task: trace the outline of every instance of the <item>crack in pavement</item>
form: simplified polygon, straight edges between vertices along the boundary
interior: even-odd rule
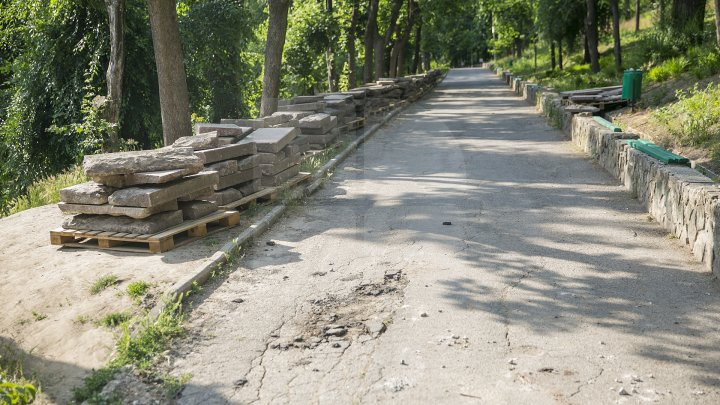
[[[571,398],[576,395],[579,394],[582,389],[582,388],[594,383],[604,372],[604,368],[601,367],[599,373],[595,376],[581,384],[577,387],[576,391],[575,391],[568,396],[568,398]]]

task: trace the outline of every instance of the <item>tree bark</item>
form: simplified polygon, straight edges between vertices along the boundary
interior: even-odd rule
[[[600,71],[598,45],[597,9],[596,11],[597,0],[586,0],[587,7],[586,24],[586,31],[591,63],[590,62],[592,72],[596,73]]]
[[[584,35],[584,46],[583,63],[585,64],[589,64],[590,62],[590,54],[588,42],[587,37],[587,35]]]
[[[269,12],[269,18],[265,54],[263,81],[263,89],[261,102],[260,115],[262,117],[268,116],[277,111],[280,83],[282,56],[286,35],[290,0],[268,0]]]
[[[332,40],[327,47],[326,54],[326,62],[328,78],[328,88],[329,92],[333,92],[337,91],[337,73],[335,63],[335,58],[333,45]],[[333,5],[332,0],[325,0],[326,6],[326,11],[330,18],[333,18]]]
[[[624,0],[623,7],[623,18],[626,20],[630,19],[632,17],[630,5],[630,0]]]
[[[375,67],[377,78],[382,77],[385,73],[389,72],[389,68],[385,61],[386,49],[389,49],[392,45],[392,38],[396,28],[399,15],[403,4],[403,0],[395,0],[392,6],[389,24],[383,36],[378,33],[375,50]]]
[[[430,52],[424,50],[423,55],[423,69],[425,72],[430,71],[431,67],[431,56]]]
[[[563,55],[562,40],[559,40],[558,43],[558,64],[559,70],[563,71]]]
[[[420,65],[421,49],[422,27],[422,19],[418,15],[418,20],[416,28],[415,36],[414,53],[412,69],[412,74],[417,74]],[[720,1],[720,0],[716,0],[716,1]]]
[[[363,79],[364,83],[370,83],[373,79],[373,53],[377,35],[377,19],[379,0],[369,0],[367,16],[368,14],[368,19],[365,31],[364,40],[364,56]]]
[[[110,50],[109,61],[106,73],[107,93],[107,99],[104,113],[105,119],[108,123],[114,125],[108,130],[109,144],[109,150],[114,151],[119,150],[120,144],[119,134],[120,130],[120,116],[122,101],[123,80],[125,59],[124,42],[124,17],[125,7],[124,0],[104,0],[108,14],[110,37]]]
[[[551,70],[554,71],[556,67],[555,45],[555,42],[553,41],[551,41]]]
[[[641,13],[640,0],[636,0],[635,7],[635,33],[639,32],[640,28],[640,19]]]
[[[696,35],[702,33],[704,28],[704,20],[706,0],[672,0],[671,22],[671,26],[674,32],[695,36],[698,40],[702,40],[702,35]]]
[[[719,48],[720,46],[720,0],[715,0],[715,14],[716,36],[716,41]]]
[[[354,0],[352,4],[352,13],[349,30],[347,34],[348,70],[348,75],[347,80],[349,89],[355,88],[357,84],[357,73],[356,50],[355,44],[356,38],[357,26],[359,18],[359,7],[358,0]]]
[[[611,11],[613,18],[613,33],[614,45],[615,67],[617,72],[622,72],[622,52],[621,48],[620,27],[620,12],[619,7],[618,0],[610,0]]]
[[[174,0],[149,0],[149,14],[158,79],[164,142],[166,146],[171,145],[178,138],[192,135],[192,132],[186,76],[183,63],[182,52],[176,9],[176,4]]]
[[[401,75],[405,60],[405,49],[406,47],[415,22],[415,18],[419,11],[419,7],[416,1],[412,0],[408,0],[408,17],[405,28],[393,47],[391,52],[389,73],[391,77],[397,77]]]

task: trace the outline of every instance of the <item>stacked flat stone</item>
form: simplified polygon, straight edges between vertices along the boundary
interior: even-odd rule
[[[231,142],[218,144],[211,148],[195,148],[195,155],[200,158],[205,166],[204,172],[217,172],[219,178],[206,199],[219,206],[226,205],[261,190],[259,162],[255,143],[247,138],[256,130],[245,120],[234,120],[235,123],[231,123],[226,120],[218,124],[196,124],[197,135],[189,138],[199,138],[209,134],[222,134],[222,138],[229,138]]]
[[[278,112],[293,112],[304,111],[314,113],[321,112],[325,107],[322,95],[314,95],[310,96],[297,96],[287,100],[279,100]]]
[[[283,128],[263,128],[257,130],[247,138],[253,141],[257,146],[257,152],[259,167],[262,174],[262,178],[261,183],[263,187],[273,187],[281,185],[298,174],[301,157],[300,147],[294,142],[297,138],[299,133],[299,129],[292,127],[287,127]]]
[[[305,117],[299,121],[299,126],[302,136],[307,139],[310,145],[310,149],[320,150],[325,148],[336,140],[339,134],[338,125],[338,118],[324,113],[318,113]]]
[[[137,234],[153,234],[182,223],[184,219],[196,219],[217,210],[217,206],[201,199],[211,193],[213,187],[218,181],[218,174],[214,172],[203,172],[203,161],[194,154],[192,147],[172,147],[155,150],[113,153],[86,156],[83,165],[85,173],[92,181],[60,190],[61,201],[58,205],[62,212],[75,215],[66,219],[63,224],[65,229],[85,230]],[[198,142],[206,144],[209,140],[203,139]]]
[[[353,95],[341,94],[336,93],[334,94],[329,94],[324,97],[325,107],[323,112],[336,118],[342,132],[347,132],[342,129],[346,128],[345,125],[357,119],[355,108],[354,98]]]

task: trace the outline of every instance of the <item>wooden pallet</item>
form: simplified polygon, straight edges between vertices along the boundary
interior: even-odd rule
[[[365,126],[365,118],[358,118],[358,119],[351,121],[346,124],[349,130],[355,130]]]
[[[287,188],[295,186],[309,179],[311,174],[306,172],[302,172],[289,180],[281,186],[263,188],[265,189],[235,201],[219,207],[222,209],[242,209],[253,203],[262,202],[268,202],[275,201],[282,191]]]
[[[231,228],[238,224],[240,220],[240,214],[236,211],[221,210],[196,220],[188,220],[179,225],[167,229],[157,234],[145,235],[85,230],[74,230],[59,228],[50,232],[51,244],[70,247],[89,248],[95,248],[120,251],[148,253],[162,253],[219,231]]]

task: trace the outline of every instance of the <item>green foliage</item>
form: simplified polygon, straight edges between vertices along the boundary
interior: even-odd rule
[[[126,322],[130,319],[130,314],[123,312],[114,312],[106,315],[100,320],[100,324],[106,327],[116,327]]]
[[[671,79],[675,79],[679,78],[681,74],[687,70],[690,65],[689,60],[683,56],[682,56],[669,59],[654,67],[647,73],[648,80],[652,82],[662,82]]]
[[[130,283],[127,288],[127,292],[130,297],[135,299],[139,299],[145,296],[150,287],[149,283],[142,281],[135,281],[137,282]]]
[[[111,366],[109,367],[96,370],[89,376],[83,380],[83,385],[74,389],[73,392],[73,398],[76,403],[81,403],[86,400],[90,403],[99,403],[99,394],[104,386],[111,381],[120,368],[116,366]]]
[[[34,401],[37,393],[37,388],[28,380],[23,375],[21,365],[19,361],[13,360],[0,356],[0,404],[16,404],[21,405],[28,404]]]
[[[41,321],[45,319],[47,319],[47,315],[45,314],[34,311],[32,311],[32,315],[34,320],[37,321]]]
[[[90,288],[89,291],[91,295],[96,295],[109,287],[115,285],[118,281],[118,277],[112,274],[108,274],[101,277],[94,282]]]
[[[710,84],[704,89],[699,89],[697,84],[688,92],[680,91],[676,92],[677,101],[654,112],[653,117],[658,123],[666,127],[671,134],[675,137],[680,144],[696,146],[706,144],[711,141],[717,141],[720,131],[720,84]]]
[[[153,364],[158,354],[165,350],[172,341],[183,334],[184,330],[182,326],[183,314],[181,300],[169,304],[163,312],[155,319],[148,315],[131,328],[130,322],[123,324],[122,334],[117,343],[117,355],[112,364],[117,365],[132,365],[141,370],[148,370]]]
[[[50,176],[35,183],[30,186],[25,194],[13,202],[9,209],[9,214],[14,214],[32,208],[59,202],[59,190],[68,187],[84,182],[88,180],[82,170],[81,166],[75,166],[68,170],[60,174]]]
[[[694,47],[688,50],[688,58],[691,62],[690,71],[697,79],[703,79],[711,76],[720,73],[720,53],[716,47],[713,45],[711,46],[706,46]]]

